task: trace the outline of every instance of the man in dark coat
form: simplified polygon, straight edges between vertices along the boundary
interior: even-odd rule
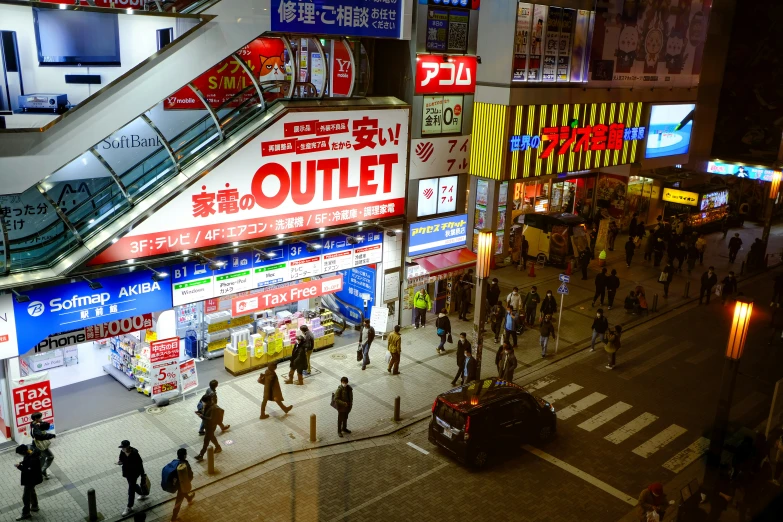
[[[23,510],[21,516],[15,520],[25,520],[31,518],[31,512],[39,512],[37,494],[36,496],[35,487],[43,482],[43,475],[41,469],[41,464],[40,455],[37,449],[23,444],[16,447],[16,454],[23,457],[23,461],[14,466],[21,471],[21,484],[23,487]]]
[[[670,260],[663,269],[661,275],[665,274],[665,278],[662,282],[659,278],[659,282],[663,285],[664,292],[663,297],[668,299],[668,291],[675,272],[674,266],[672,264]]]
[[[733,237],[729,241],[729,246],[728,244],[729,252],[729,262],[732,263],[734,262],[739,251],[742,245],[742,241],[740,237],[739,238],[739,233],[735,233]]]
[[[607,284],[607,268],[602,268],[600,273],[596,275],[595,280],[595,292],[594,297],[590,306],[594,307],[599,297],[601,306],[605,305],[604,304],[605,293]]]
[[[128,487],[128,501],[126,509],[123,511],[122,516],[126,516],[132,512],[136,493],[139,495],[138,500],[143,500],[147,498],[147,495],[142,494],[141,486],[137,483],[139,479],[144,473],[143,461],[137,449],[132,447],[128,440],[123,440],[119,447],[121,451],[119,455],[118,464],[122,466],[122,476],[127,479]],[[212,429],[214,434],[214,424]]]
[[[33,439],[33,445],[37,448],[40,453],[42,466],[41,468],[44,479],[49,479],[47,470],[51,465],[55,457],[49,448],[52,439],[56,437],[54,433],[49,433],[49,424],[42,422],[42,412],[32,413],[30,427],[30,433]]]
[[[204,440],[201,452],[195,456],[195,460],[199,461],[203,460],[204,455],[207,451],[210,442],[215,446],[215,453],[220,453],[222,449],[219,444],[215,435],[215,431],[219,421],[222,421],[222,410],[216,405],[216,396],[210,396],[204,395],[201,400],[204,406],[201,416],[204,422],[205,431]]]
[[[658,237],[655,241],[653,245],[654,259],[654,266],[656,267],[660,266],[660,264],[666,250],[666,245],[662,237]]]
[[[701,305],[706,293],[706,304],[709,305],[713,288],[718,282],[717,276],[714,271],[714,267],[710,266],[707,271],[702,274],[701,279],[699,302]]]
[[[257,382],[264,386],[260,418],[262,420],[270,417],[265,412],[266,405],[270,400],[275,402],[286,415],[292,408],[292,406],[286,406],[283,402],[283,397],[282,392],[276,372],[278,363],[274,362],[269,363],[265,371],[259,375]],[[199,456],[195,456],[196,460],[201,460],[207,448],[207,442],[205,438],[205,443]],[[216,439],[213,440],[216,447],[217,445],[216,453],[221,451]]]
[[[612,269],[610,275],[606,279],[606,283],[608,303],[608,309],[611,310],[613,306],[614,298],[615,300],[616,293],[620,285],[620,282],[615,269]]]
[[[630,267],[631,261],[633,257],[636,248],[635,244],[633,240],[633,236],[629,236],[628,240],[625,244],[626,259],[627,267]]]
[[[587,271],[592,255],[590,251],[590,248],[586,246],[581,252],[579,256],[579,262],[582,274],[582,280],[587,280]]]
[[[362,355],[362,370],[366,370],[366,366],[370,364],[369,353],[370,348],[374,340],[376,333],[374,327],[370,326],[370,319],[365,319],[361,330],[360,331],[359,345]]]
[[[301,334],[303,338],[303,343],[306,360],[306,369],[303,373],[309,375],[311,371],[311,366],[310,361],[312,353],[314,349],[315,339],[313,334],[309,329],[307,325],[301,325],[300,328]]]
[[[467,315],[471,302],[472,286],[473,285],[463,280],[461,290],[461,294],[459,314],[458,318],[462,320],[467,320]]]
[[[351,431],[347,427],[347,422],[349,414],[352,408],[353,398],[352,388],[347,377],[341,377],[341,383],[334,395],[335,401],[338,407],[338,436],[343,437],[343,433],[351,434]]]
[[[472,357],[472,351],[469,347],[464,350],[465,358],[465,362],[463,363],[462,382],[463,385],[475,380],[476,378],[477,364],[475,358]]]
[[[497,278],[493,278],[487,291],[487,298],[490,308],[499,303],[500,290]]]
[[[216,391],[219,383],[216,379],[212,379],[209,383],[209,386],[205,392],[204,396],[214,397],[214,403],[217,404],[218,403],[218,399]],[[224,425],[221,418],[221,422],[218,424],[221,428],[221,432],[224,432],[230,429],[230,425]],[[203,418],[200,426],[199,435],[205,435],[205,423]],[[204,407],[204,403],[200,401],[199,406],[199,411],[203,412]]]
[[[454,378],[451,383],[452,385],[456,385],[458,380],[463,373],[464,368],[465,356],[465,351],[471,351],[472,349],[471,343],[467,340],[467,336],[465,332],[460,333],[459,340],[457,344],[456,359],[457,357],[457,371]]]
[[[290,368],[288,380],[283,381],[287,384],[293,384],[293,376],[296,371],[298,378],[298,382],[295,384],[303,385],[303,372],[307,369],[308,360],[306,353],[306,341],[303,335],[297,335],[297,341],[292,349],[292,353],[290,361]]]

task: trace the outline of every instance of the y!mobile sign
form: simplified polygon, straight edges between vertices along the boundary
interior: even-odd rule
[[[399,215],[404,213],[404,205],[408,131],[408,109],[380,109],[363,111],[309,112],[289,113],[136,228],[95,258],[90,264],[99,264],[273,236],[279,234]]]

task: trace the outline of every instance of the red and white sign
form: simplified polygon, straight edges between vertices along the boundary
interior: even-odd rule
[[[330,82],[329,86],[332,96],[349,96],[354,79],[353,70],[350,53],[344,44],[338,40],[331,40],[332,51],[330,62]]]
[[[13,298],[11,294],[0,295],[0,360],[19,356],[18,349],[15,318],[13,304]]]
[[[153,319],[151,313],[141,315],[91,326],[84,327],[85,337],[87,341],[104,339],[152,328],[153,324]]]
[[[150,362],[154,363],[173,359],[178,362],[180,355],[180,339],[176,337],[150,342]]]
[[[239,297],[235,297],[232,301],[232,316],[237,317],[294,302],[340,291],[343,286],[343,277],[340,275],[267,290],[263,293]]]
[[[12,384],[13,408],[16,428],[19,433],[27,436],[32,413],[42,412],[42,420],[54,426],[54,415],[50,381],[48,377],[48,372],[39,372],[19,380],[13,379]]]
[[[198,385],[197,367],[194,359],[190,359],[179,363],[179,369],[181,384],[181,393],[184,394],[192,389],[195,389]]]
[[[418,54],[416,61],[416,94],[470,94],[475,92],[475,87],[477,68],[477,58],[473,56],[449,56],[446,62],[441,54]]]
[[[153,362],[151,366],[152,384],[151,397],[155,398],[157,396],[172,392],[178,393],[179,389],[180,375],[180,367],[177,359],[170,359],[158,362]]]
[[[379,110],[289,113],[155,213],[131,232],[93,259],[89,264],[100,264],[260,238],[404,214],[408,123],[408,109],[379,109]],[[328,149],[323,149],[322,142],[328,143]]]
[[[417,139],[411,140],[410,170],[410,179],[416,179],[457,174],[467,173],[468,169],[470,153],[470,134],[461,136],[433,138],[429,139]]]

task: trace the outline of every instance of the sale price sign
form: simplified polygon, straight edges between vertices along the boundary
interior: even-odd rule
[[[180,354],[180,339],[176,337],[150,342],[150,362],[154,363],[162,361],[173,360],[178,361]]]
[[[54,421],[53,405],[50,382],[48,378],[48,372],[39,372],[27,378],[13,381],[13,387],[12,392],[15,423],[18,432],[27,436],[32,414],[38,412],[42,413],[42,420],[51,424],[53,431]]]
[[[181,392],[184,394],[192,389],[195,389],[198,385],[198,381],[196,365],[194,359],[190,359],[180,363],[179,367],[181,382]]]
[[[176,392],[179,390],[180,374],[180,367],[177,359],[171,359],[152,364],[152,396],[153,398],[162,394],[170,392]]]

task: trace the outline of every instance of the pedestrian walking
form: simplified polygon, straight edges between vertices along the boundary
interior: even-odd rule
[[[774,278],[772,299],[770,305],[772,307],[780,307],[780,302],[783,297],[783,274],[779,274]]]
[[[421,326],[422,328],[426,326],[426,314],[428,310],[431,310],[432,304],[429,294],[422,288],[415,293],[414,298],[414,328],[416,329]]]
[[[215,435],[215,431],[217,426],[222,419],[223,411],[216,403],[215,396],[208,396],[204,395],[201,400],[204,404],[204,408],[200,415],[204,422],[204,426],[205,430],[204,439],[201,451],[195,458],[197,461],[201,461],[208,448],[211,442],[215,448],[215,453],[220,453],[222,449]]]
[[[491,308],[497,304],[498,304],[500,296],[500,290],[497,278],[493,278],[487,291],[487,300]]]
[[[606,332],[605,350],[608,356],[606,368],[611,370],[615,367],[616,359],[616,352],[621,348],[621,341],[620,339],[622,331],[621,325],[616,325],[613,330],[611,329]]]
[[[604,305],[604,301],[607,284],[607,268],[602,268],[600,273],[596,275],[594,283],[595,285],[595,293],[590,307],[594,307],[597,299],[600,297],[600,303],[602,307]]]
[[[595,349],[595,340],[600,337],[601,342],[605,340],[605,334],[609,327],[608,320],[604,317],[603,313],[603,309],[599,308],[596,313],[596,316],[592,324],[592,329],[591,346],[590,350],[592,353]]]
[[[31,512],[39,512],[39,506],[35,487],[43,482],[43,475],[41,469],[41,458],[40,453],[36,448],[28,446],[24,444],[20,444],[15,451],[17,455],[21,456],[24,460],[14,465],[21,473],[21,479],[20,483],[23,488],[22,500],[23,504],[22,514],[15,520],[26,520],[32,518]]]
[[[467,320],[467,314],[469,310],[471,302],[472,286],[469,282],[463,281],[461,284],[461,296],[459,314],[458,318],[462,320]]]
[[[633,239],[633,236],[629,236],[628,240],[625,244],[625,250],[626,258],[625,256],[627,267],[631,267],[631,262],[635,252],[636,246]]]
[[[521,296],[517,287],[513,287],[512,292],[507,296],[506,301],[507,305],[510,305],[515,311],[519,312],[521,308],[523,301],[522,296]]]
[[[454,378],[451,383],[452,385],[456,385],[458,380],[462,375],[464,371],[465,355],[466,351],[472,351],[471,343],[467,340],[467,336],[465,332],[459,334],[459,339],[457,345],[456,357],[457,361],[457,371]]]
[[[514,378],[514,372],[518,364],[517,359],[513,350],[507,343],[503,350],[498,369],[498,378],[501,380],[512,382]]]
[[[401,353],[401,336],[400,332],[401,328],[400,325],[395,325],[393,333],[390,333],[387,342],[387,348],[390,355],[389,363],[387,369],[388,372],[394,375],[400,375],[399,368]]]
[[[298,378],[296,385],[303,385],[303,372],[307,369],[308,359],[306,353],[305,337],[301,335],[297,335],[296,342],[293,347],[290,362],[290,369],[288,379],[284,380],[284,384],[292,384],[294,373],[296,373]]]
[[[451,335],[451,326],[450,321],[444,309],[440,312],[435,324],[436,326],[436,332],[440,339],[440,343],[436,349],[437,353],[446,353],[445,344]]]
[[[739,233],[735,233],[733,237],[729,241],[728,247],[729,249],[729,263],[733,263],[736,259],[737,255],[741,248],[743,242],[740,237]]]
[[[637,227],[635,232],[636,236],[640,239],[644,238],[646,234],[646,229],[645,222],[641,220],[637,226]]]
[[[529,253],[529,244],[524,235],[522,235],[521,245],[520,250],[520,268],[523,272],[526,270],[527,261]]]
[[[587,280],[587,271],[592,255],[589,247],[585,246],[585,248],[580,252],[579,257],[579,262],[582,275],[582,280]]]
[[[31,415],[30,432],[35,448],[39,451],[41,459],[41,472],[44,479],[49,480],[48,469],[54,460],[54,456],[50,448],[52,439],[56,438],[56,434],[48,432],[50,428],[50,423],[42,421],[42,412],[36,412]]]
[[[557,300],[555,299],[551,290],[547,290],[546,296],[544,298],[541,304],[541,316],[542,320],[547,315],[554,317],[558,309]]]
[[[695,263],[699,258],[699,252],[695,245],[696,244],[692,244],[687,247],[687,251],[686,255],[687,259],[688,274],[692,274],[691,273],[695,267]]]
[[[594,224],[591,229],[589,233],[590,246],[591,254],[591,259],[594,259],[597,239],[598,233],[598,226]]]
[[[629,236],[634,236],[636,235],[638,220],[638,212],[634,212],[629,223],[628,232]]]
[[[640,493],[637,506],[638,507],[639,519],[640,522],[649,522],[648,513],[656,513],[661,521],[663,521],[665,512],[669,505],[674,502],[668,502],[666,496],[663,492],[663,486],[659,483],[654,483],[647,487]]]
[[[649,261],[653,259],[653,255],[655,248],[655,244],[657,243],[657,239],[651,233],[647,235],[645,240],[644,238],[644,260]]]
[[[544,317],[539,328],[539,340],[541,348],[541,352],[542,358],[545,358],[547,354],[548,343],[550,335],[554,341],[556,336],[555,326],[550,315],[546,314]]]
[[[126,479],[128,486],[128,497],[127,506],[121,516],[126,516],[133,512],[134,505],[137,493],[139,502],[147,499],[147,495],[143,491],[140,484],[137,483],[142,476],[146,475],[144,471],[143,462],[137,449],[131,446],[129,440],[123,440],[119,446],[120,452],[117,464],[122,466],[122,476]]]
[[[674,268],[671,262],[667,262],[660,275],[659,276],[659,283],[663,284],[664,293],[663,296],[664,298],[668,298],[668,290],[674,275]]]
[[[489,318],[492,331],[494,335],[494,339],[496,344],[500,342],[500,338],[501,332],[503,325],[503,321],[505,313],[505,310],[500,303],[495,303],[497,304],[493,305],[490,311]]]
[[[653,249],[654,261],[654,267],[659,267],[664,255],[666,250],[666,246],[663,237],[658,237],[655,241]]]
[[[334,401],[338,412],[338,436],[342,438],[344,433],[351,434],[352,432],[347,427],[347,422],[353,403],[353,390],[347,377],[343,376],[341,379],[340,384],[333,396]]]
[[[738,291],[737,280],[733,271],[730,271],[727,276],[723,279],[722,284],[722,290],[721,294],[722,304],[726,305],[726,302],[732,300],[736,299],[736,295]]]
[[[617,271],[614,269],[612,269],[610,274],[606,280],[606,287],[607,293],[608,309],[611,310],[613,306],[614,298],[615,300],[616,293],[620,285],[620,281],[617,275]]]
[[[627,313],[636,314],[639,303],[634,291],[632,289],[629,294],[625,299],[624,304],[624,308]]]
[[[723,235],[722,237],[724,240],[727,236],[729,230],[728,215],[729,214],[725,214],[721,220],[721,231]]]
[[[695,243],[696,248],[699,252],[699,259],[700,265],[703,265],[703,260],[706,249],[707,242],[703,234],[700,234],[698,238]]]
[[[614,247],[617,235],[619,234],[619,228],[613,219],[609,224],[608,233],[607,231],[608,247],[608,251],[614,251]]]
[[[464,385],[475,380],[476,380],[476,375],[477,365],[476,361],[472,356],[472,352],[471,348],[467,348],[464,350],[465,360],[463,364],[462,380],[462,384]]]
[[[677,266],[677,272],[682,272],[682,266],[685,261],[687,253],[687,247],[685,243],[681,241],[677,241],[677,244],[674,250],[674,256],[678,263]]]
[[[213,379],[209,383],[207,390],[205,392],[203,397],[214,397],[214,403],[217,404],[218,403],[218,399],[216,391],[219,384],[218,380]],[[218,425],[221,427],[221,432],[227,431],[230,427],[230,425],[224,425],[221,417]],[[199,435],[204,435],[205,431],[205,423],[202,418],[201,425],[199,431]],[[204,404],[201,400],[198,406],[198,412],[203,412]]]
[[[504,330],[505,328],[504,342],[509,342],[513,337],[513,348],[517,348],[517,329],[519,318],[511,305],[508,305],[506,311],[504,322]]]
[[[525,320],[526,324],[533,326],[535,322],[536,313],[538,306],[541,301],[541,297],[537,292],[537,287],[533,286],[526,296],[524,301],[525,313]]]
[[[309,329],[307,325],[300,325],[300,331],[303,338],[305,356],[306,360],[306,369],[303,373],[309,376],[312,370],[311,367],[311,356],[313,352],[315,343],[315,338],[313,334]]]
[[[710,266],[707,271],[702,274],[700,283],[699,304],[701,304],[706,294],[706,304],[709,305],[713,288],[718,282],[717,276],[714,271],[714,267]]]
[[[177,459],[171,463],[175,466],[176,480],[176,497],[173,511],[171,521],[174,522],[178,520],[178,515],[184,500],[190,505],[194,500],[196,494],[192,490],[193,471],[187,459],[187,451],[184,447],[177,450]]]
[[[365,319],[360,333],[359,342],[359,348],[362,354],[362,370],[365,370],[370,363],[369,352],[376,334],[374,327],[370,326],[370,319]]]
[[[763,262],[762,258],[764,250],[764,244],[760,238],[756,238],[751,246],[746,258],[746,262],[748,270],[752,270],[758,268],[760,268]]]
[[[273,361],[269,363],[265,371],[260,374],[257,382],[264,385],[263,394],[263,398],[261,406],[260,419],[262,420],[270,417],[265,412],[266,406],[269,400],[275,402],[282,411],[286,414],[292,409],[292,406],[286,406],[283,402],[283,397],[282,392],[276,372],[277,367],[277,363]],[[195,459],[200,461],[207,448],[207,441],[205,438],[205,443],[200,454]],[[213,442],[217,447],[215,451],[217,453],[221,451],[220,447],[216,439]]]

